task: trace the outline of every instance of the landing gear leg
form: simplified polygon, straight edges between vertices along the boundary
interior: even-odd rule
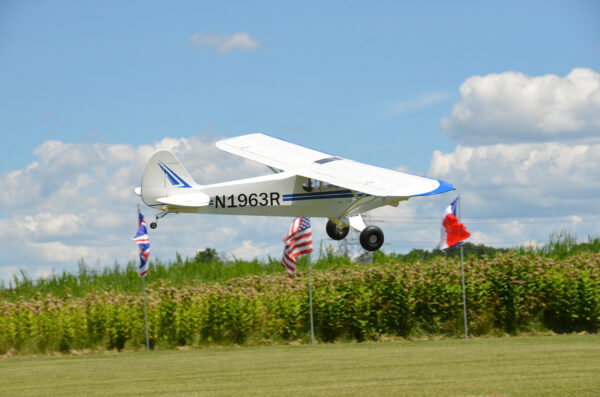
[[[169,213],[166,211],[162,211],[156,214],[156,219],[155,221],[150,223],[150,228],[152,229],[156,229],[158,220],[159,219],[167,215]]]

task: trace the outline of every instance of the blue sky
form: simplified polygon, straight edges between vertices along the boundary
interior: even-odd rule
[[[392,1],[376,6],[355,2],[316,2],[294,6],[271,2],[245,3],[177,2],[170,6],[162,2],[33,2],[3,2],[0,32],[0,84],[3,88],[0,103],[3,112],[0,127],[10,139],[4,146],[1,167],[3,171],[18,169],[32,160],[32,150],[44,140],[91,141],[104,138],[107,142],[137,144],[172,136],[198,135],[208,130],[227,135],[264,131],[310,145],[326,148],[335,147],[340,154],[393,167],[399,163],[426,171],[432,148],[451,149],[452,143],[440,132],[439,120],[449,113],[462,82],[469,76],[514,70],[530,75],[553,73],[563,76],[575,66],[593,68],[598,62],[600,28],[593,16],[600,14],[600,6],[591,2],[477,2],[404,4]],[[220,33],[248,32],[262,44],[257,51],[218,55],[190,47],[188,37],[201,31]],[[427,108],[388,115],[396,102],[413,100],[426,93],[444,93],[448,97]],[[381,155],[380,139],[390,148]],[[394,150],[409,144],[412,150]],[[364,145],[367,135],[374,144]]]
[[[115,215],[136,201],[109,195],[120,166],[132,165],[126,180],[134,186],[143,169],[144,146],[163,147],[165,138],[194,140],[189,148],[221,138],[259,131],[338,155],[386,167],[445,177],[474,201],[472,217],[521,216],[579,216],[583,221],[568,225],[581,235],[599,233],[595,226],[581,227],[596,209],[587,202],[598,185],[587,186],[587,178],[597,178],[582,161],[584,152],[592,159],[600,129],[593,114],[598,110],[592,85],[600,68],[600,5],[595,1],[467,2],[305,2],[161,2],[4,1],[0,7],[0,130],[4,139],[0,154],[0,179],[5,185],[0,219],[7,226],[33,219],[38,226],[22,226],[39,232],[42,217],[79,219],[67,234],[59,227],[39,236],[39,244],[57,244],[74,253],[60,257],[13,254],[0,259],[5,275],[21,266],[34,273],[41,262],[56,271],[68,266],[79,252],[102,264],[130,259],[131,252],[93,256],[102,250],[103,236],[92,245],[76,238],[78,227],[91,212],[68,203],[91,194],[106,198],[98,212]],[[535,183],[545,179],[529,171],[550,169],[547,163],[519,170],[532,150],[542,153],[534,159],[557,159],[556,152],[569,159],[555,164],[564,171],[547,180],[574,180],[569,196]],[[561,109],[527,110],[528,102],[518,106],[518,99],[542,88],[569,102],[566,121],[552,122]],[[279,242],[270,235],[258,238],[251,228],[215,248],[232,253],[246,242],[261,254],[272,253]],[[100,166],[81,160],[99,144],[106,150],[122,145],[141,157]],[[559,225],[539,224],[510,239],[490,229],[482,231],[481,243],[539,240]],[[213,174],[200,175],[188,165],[196,180],[243,176],[223,171],[232,156],[214,157],[213,168],[202,162],[203,153],[190,150],[190,161]],[[481,161],[474,166],[492,175],[472,175],[457,167],[441,172],[440,161],[455,165],[464,161],[462,147],[471,147]],[[561,84],[574,69],[589,70],[571,94],[565,96]],[[61,168],[48,150],[81,151],[83,157]],[[92,190],[58,189],[83,175],[97,182]],[[492,76],[501,76],[495,98],[488,103],[489,93],[474,97],[470,93],[489,86]],[[498,169],[526,176],[516,188],[492,173]],[[178,250],[190,255],[193,248],[174,245],[156,250],[168,259]],[[427,208],[414,204],[407,218],[445,203],[451,197],[443,197]],[[218,47],[239,32],[245,34],[242,43],[226,49]],[[528,200],[526,194],[507,191],[528,187],[537,192],[538,202]],[[15,190],[17,173],[24,189],[35,189],[24,182],[39,186],[37,195]],[[466,108],[474,116],[465,122],[455,110]],[[106,226],[104,234],[120,236],[122,228]],[[500,116],[492,116],[498,103],[508,106]],[[37,162],[45,171],[35,175],[28,171]],[[556,76],[550,83],[534,79],[541,76]],[[208,217],[210,225],[230,222]],[[473,84],[473,91],[460,91],[468,82]],[[522,74],[526,80],[512,79],[510,73]],[[540,135],[527,133],[543,124]],[[468,79],[483,76],[483,82]],[[495,187],[483,181],[498,181]]]

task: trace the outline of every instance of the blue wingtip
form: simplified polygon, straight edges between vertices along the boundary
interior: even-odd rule
[[[434,190],[429,192],[417,195],[415,196],[422,196],[438,194],[444,193],[453,190],[455,190],[455,187],[450,183],[446,182],[442,180],[436,180],[439,182],[439,186]]]
[[[445,181],[439,180],[437,181],[441,184],[440,185],[437,189],[432,192],[432,194],[444,193],[452,190],[456,190],[454,186],[450,183]]]

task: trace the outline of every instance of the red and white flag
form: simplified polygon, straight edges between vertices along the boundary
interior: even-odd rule
[[[312,235],[310,225],[310,218],[300,217],[294,220],[287,235],[283,240],[285,245],[282,260],[282,266],[287,270],[289,278],[293,277],[296,270],[296,257],[313,252],[312,239]]]
[[[458,219],[456,215],[456,209],[459,198],[456,198],[446,209],[442,224],[441,233],[441,239],[439,245],[439,249],[445,249],[453,246],[470,237],[470,234],[466,228]]]

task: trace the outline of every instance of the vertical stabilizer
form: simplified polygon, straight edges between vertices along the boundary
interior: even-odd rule
[[[141,196],[143,201],[148,205],[159,204],[155,199],[186,193],[195,187],[199,186],[171,151],[167,150],[158,150],[152,156],[148,162],[144,171],[141,188]]]

